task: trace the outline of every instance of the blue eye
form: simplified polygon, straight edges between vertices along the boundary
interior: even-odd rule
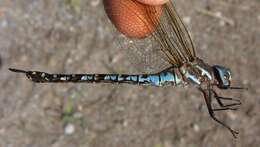
[[[230,86],[231,76],[231,72],[229,71],[230,70],[222,66],[216,65],[214,66],[213,67],[214,71],[215,69],[215,76],[219,83],[218,86],[220,88],[226,89],[227,88]]]
[[[225,81],[226,80],[228,80],[228,75],[226,73],[224,76]]]

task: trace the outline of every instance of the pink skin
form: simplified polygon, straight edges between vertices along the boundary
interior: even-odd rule
[[[149,20],[150,19],[146,19],[148,15],[152,18],[154,19],[158,19],[161,15],[162,11],[162,5],[170,1],[168,0],[103,0],[104,5],[107,15],[118,31],[130,38],[144,38],[150,35],[151,33],[155,31],[155,29],[156,25],[152,24]],[[157,13],[152,14],[148,14],[146,10],[145,12],[145,7],[149,8],[149,9],[153,8],[157,8],[155,9]]]
[[[170,0],[135,0],[145,4],[152,5],[160,5],[164,4]]]
[[[135,0],[103,0],[105,10],[110,20],[117,29],[120,32],[126,36],[130,38],[144,38],[148,36],[153,32],[155,31],[156,26],[155,22],[151,22],[151,20],[158,20],[162,13],[162,5],[152,6],[138,2]],[[149,13],[148,9],[149,10],[153,11],[155,13]]]

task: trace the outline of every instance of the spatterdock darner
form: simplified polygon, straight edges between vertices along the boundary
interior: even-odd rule
[[[230,110],[236,110],[237,106],[241,105],[240,99],[223,97],[218,95],[215,89],[227,90],[228,89],[243,89],[241,88],[231,86],[231,71],[226,67],[219,65],[215,65],[211,66],[198,57],[196,53],[190,36],[188,32],[176,11],[172,2],[169,2],[163,5],[163,13],[161,17],[150,17],[149,15],[145,18],[139,18],[142,19],[147,19],[150,21],[144,20],[142,21],[151,23],[157,29],[152,30],[154,28],[146,28],[151,29],[153,33],[149,35],[154,39],[159,46],[159,48],[165,56],[165,59],[169,62],[171,66],[157,73],[147,74],[51,74],[39,71],[29,71],[11,68],[10,69],[12,72],[23,73],[31,80],[38,83],[55,83],[60,82],[67,83],[65,82],[86,83],[124,83],[138,85],[164,86],[169,85],[175,86],[182,85],[192,85],[202,92],[211,118],[226,128],[232,133],[235,138],[238,132],[233,130],[233,129],[215,117],[215,111]],[[214,97],[220,108],[213,108],[212,101]],[[147,14],[152,14],[154,12],[151,6],[147,7]],[[224,104],[224,100],[232,101],[230,104]],[[136,2],[132,2],[138,5],[142,5]],[[150,24],[146,26],[151,26]]]

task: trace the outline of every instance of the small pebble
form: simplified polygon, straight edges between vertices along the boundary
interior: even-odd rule
[[[226,25],[226,22],[222,20],[219,22],[220,27],[221,26],[222,27]]]
[[[97,7],[100,3],[102,1],[98,0],[92,0],[94,1],[90,1],[92,2],[90,3],[92,7]]]
[[[185,24],[189,25],[191,22],[191,17],[187,16],[188,17],[184,17],[183,20]]]
[[[237,116],[236,114],[232,112],[228,112],[228,116],[233,120],[234,120],[238,117]]]
[[[72,124],[68,123],[64,128],[64,132],[66,135],[70,135],[74,133],[75,131],[75,126]]]
[[[193,128],[195,132],[199,132],[200,130],[200,129],[199,125],[195,124],[194,123]]]
[[[1,27],[4,28],[8,27],[8,25],[9,25],[7,20],[3,20],[1,23]]]

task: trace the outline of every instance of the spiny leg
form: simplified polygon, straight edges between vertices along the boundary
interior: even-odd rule
[[[215,111],[219,111],[232,110],[238,110],[239,108],[225,107],[223,108],[215,108],[211,109],[215,112]]]
[[[212,92],[210,89],[208,90],[200,90],[203,92],[204,98],[208,109],[209,115],[210,113],[211,118],[220,124],[224,127],[228,129],[232,134],[234,138],[238,138],[237,137],[236,135],[240,134],[238,132],[234,130],[226,124],[218,119],[219,118],[216,118],[214,111],[212,108],[211,104]]]
[[[239,108],[231,108],[235,106],[239,106],[241,105],[241,101],[238,99],[234,98],[224,97],[218,96],[218,95],[212,88],[211,91],[214,95],[214,96],[216,99],[218,103],[223,110],[236,110]],[[233,101],[233,103],[229,104],[225,104],[221,101],[223,100],[228,101]],[[222,109],[217,109],[220,110]]]

